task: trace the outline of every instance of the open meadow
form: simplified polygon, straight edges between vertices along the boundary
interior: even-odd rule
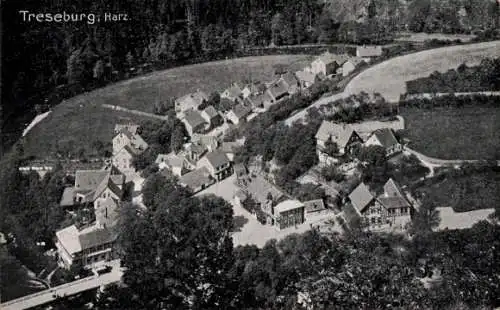
[[[406,93],[406,82],[412,80],[419,78],[426,77],[435,71],[444,72],[450,69],[458,67],[460,64],[465,63],[470,66],[479,64],[481,60],[488,57],[492,58],[500,56],[500,41],[492,41],[473,44],[451,46],[423,51],[393,58],[390,59],[365,70],[351,80],[345,89],[345,93],[350,94],[356,94],[362,91],[369,93],[377,92],[381,94],[389,101],[397,102],[402,94]]]
[[[34,156],[38,158],[54,157],[55,153],[58,151],[70,150],[78,153],[83,149],[86,155],[93,155],[95,152],[93,145],[95,141],[101,141],[105,145],[112,142],[114,127],[116,123],[140,122],[146,120],[151,120],[151,118],[136,115],[125,112],[107,109],[99,105],[91,104],[80,104],[75,100],[70,102],[66,102],[54,108],[54,111],[48,115],[45,119],[28,132],[24,139],[24,151],[27,156]]]
[[[468,106],[460,108],[446,108],[422,109],[410,107],[402,107],[399,112],[406,120],[406,134],[410,141],[410,147],[428,156],[443,159],[471,159],[475,160],[488,159],[500,159],[500,121],[500,109],[493,107]]]
[[[263,56],[247,57],[210,62],[178,67],[166,70],[154,72],[146,75],[121,82],[88,93],[82,103],[119,105],[126,108],[139,110],[147,112],[153,112],[153,105],[155,101],[179,97],[199,89],[209,94],[214,91],[222,91],[232,83],[237,82],[241,85],[243,80],[249,80],[266,82],[275,78],[275,65],[283,65],[293,72],[309,65],[314,56],[307,55],[273,55],[269,56]]]
[[[156,72],[143,76],[121,82],[87,93],[68,99],[55,107],[48,117],[35,126],[25,137],[25,153],[40,158],[53,155],[55,150],[63,148],[69,148],[73,145],[75,150],[84,149],[87,154],[92,154],[92,144],[97,140],[107,143],[112,141],[114,124],[121,122],[139,122],[149,118],[128,113],[103,108],[101,104],[109,104],[152,113],[154,102],[183,95],[198,89],[204,90],[208,94],[213,91],[221,91],[233,82],[240,82],[245,79],[268,81],[274,78],[274,66],[280,64],[294,71],[304,67],[310,62],[313,56],[305,55],[277,55],[275,56],[249,57],[191,65]]]

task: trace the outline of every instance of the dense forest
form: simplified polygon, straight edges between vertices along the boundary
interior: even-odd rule
[[[134,1],[130,0],[106,2],[82,0],[77,2],[65,0],[23,1],[8,0],[2,2],[3,41],[2,48],[2,79],[3,83],[2,102],[2,146],[12,144],[11,132],[18,130],[36,112],[40,112],[74,94],[153,69],[178,65],[189,62],[210,60],[221,57],[251,53],[252,47],[258,47],[322,42],[381,43],[390,40],[394,32],[402,30],[459,33],[494,29],[498,22],[498,1],[436,1],[432,0],[382,1],[356,1],[332,0],[328,1],[286,0],[274,1],[268,0],[236,1],[222,0]],[[87,21],[58,23],[52,22],[23,21],[21,10],[37,13],[76,13],[95,14],[102,17],[106,13],[125,13],[129,20],[91,23]]]

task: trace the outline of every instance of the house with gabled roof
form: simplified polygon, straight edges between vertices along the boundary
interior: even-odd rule
[[[270,106],[274,103],[274,99],[273,98],[269,93],[270,92],[264,91],[266,92],[260,94],[248,96],[245,100],[246,106],[250,106],[253,112],[264,112],[268,110]]]
[[[198,142],[192,142],[190,143],[185,145],[185,152],[186,156],[185,157],[187,161],[187,168],[191,170],[196,168],[197,163],[208,151],[207,147],[204,145]]]
[[[221,120],[221,117],[217,111],[212,105],[208,106],[201,112],[201,116],[205,121],[206,122],[212,126],[213,125],[217,123],[217,119]]]
[[[185,111],[185,114],[183,119],[182,120],[189,135],[189,136],[193,136],[195,133],[199,133],[203,131],[208,125],[208,124],[205,120],[197,110],[187,110],[189,111]]]
[[[177,114],[183,115],[184,112],[190,110],[196,110],[203,102],[208,101],[208,95],[204,92],[198,89],[197,91],[183,96],[176,99],[175,102],[175,110]]]
[[[249,173],[251,174],[242,174],[238,179],[238,183],[242,191],[247,197],[251,197],[256,203],[256,208],[261,210],[265,215],[265,224],[271,225],[275,225],[274,207],[281,202],[287,200],[288,196],[281,190],[262,176],[257,174]]]
[[[157,158],[156,158],[155,162],[158,166],[160,170],[166,169],[172,172],[172,174],[179,177],[185,172],[187,168],[186,159],[183,155],[171,153],[167,154],[158,154]]]
[[[215,183],[215,180],[211,176],[210,172],[205,166],[200,168],[196,169],[183,175],[179,179],[179,184],[190,189],[194,194],[206,188]]]
[[[337,145],[338,151],[338,155],[341,156],[345,154],[349,154],[355,145],[361,145],[363,141],[360,136],[352,126],[348,124],[340,124],[327,121],[323,121],[315,136],[317,143],[317,152],[320,162],[324,163],[328,162],[332,154],[327,154],[327,147],[328,143],[333,143]]]
[[[82,204],[95,204],[95,201],[99,198],[111,198],[120,201],[123,195],[123,190],[125,183],[125,177],[115,166],[110,169],[94,170],[77,170],[75,174],[75,183],[74,187],[66,187],[63,193],[60,204],[64,207],[69,207]]]
[[[112,142],[113,146],[113,153],[115,154],[119,151],[126,146],[128,146],[133,149],[135,153],[140,153],[144,151],[148,148],[148,144],[137,132],[133,133],[125,128],[119,131],[113,138]]]
[[[119,133],[115,135],[112,141],[113,147],[113,165],[121,171],[125,173],[132,171],[136,171],[132,163],[134,158],[139,155],[143,153],[149,146],[148,145],[137,132],[133,133],[126,128],[122,128]]]
[[[266,91],[267,88],[265,84],[260,82],[261,81],[257,81],[247,84],[242,90],[242,97],[245,98],[246,98],[252,95],[256,95],[261,94]]]
[[[336,70],[340,67],[350,58],[348,55],[344,54],[341,55],[333,54],[327,51],[316,58],[311,64],[311,69],[312,73],[316,75],[321,74],[327,76],[331,74],[336,74]]]
[[[240,87],[237,83],[233,83],[230,87],[224,90],[220,95],[221,98],[225,98],[229,99],[233,101],[243,95],[242,89]]]
[[[267,91],[272,98],[272,103],[275,103],[289,95],[288,89],[288,85],[283,81],[285,80],[279,80],[273,83],[268,87]]]
[[[361,68],[367,64],[365,60],[362,58],[357,57],[353,57],[344,63],[340,69],[343,76],[345,77],[347,76],[354,71]]]
[[[118,152],[113,156],[113,165],[114,165],[123,172],[126,173],[135,171],[135,168],[133,164],[133,160],[143,152],[138,152],[137,149],[131,148],[131,147],[127,145],[124,147]]]
[[[219,139],[216,137],[211,135],[201,134],[194,134],[191,138],[191,142],[200,145],[205,148],[208,152],[212,152],[216,150],[219,147],[220,143]]]
[[[219,181],[231,175],[232,173],[232,169],[231,162],[225,153],[218,150],[208,153],[198,161],[197,168],[205,167],[209,172],[212,178]]]
[[[380,146],[384,148],[386,152],[386,157],[390,157],[395,155],[401,153],[403,149],[403,147],[399,142],[394,133],[392,129],[388,128],[383,128],[374,131],[365,143],[365,146],[375,145]]]
[[[290,94],[294,94],[300,91],[300,86],[299,81],[295,75],[291,72],[287,72],[286,74],[281,75],[280,80],[281,81],[283,82],[286,87],[287,92]]]
[[[237,125],[241,122],[247,121],[246,120],[246,118],[251,114],[252,110],[251,108],[242,104],[237,104],[226,114],[226,118],[232,122],[233,124]]]
[[[316,82],[316,75],[312,72],[308,70],[301,70],[295,72],[295,76],[296,76],[299,82],[301,89],[306,89],[308,88]]]
[[[383,193],[377,196],[373,195],[368,189],[366,185],[362,183],[352,191],[349,196],[348,203],[344,205],[346,212],[353,215],[351,220],[357,217],[361,220],[361,224],[367,229],[385,231],[390,230],[403,231],[411,221],[411,216],[413,208],[397,183],[391,178],[385,184],[383,188]]]
[[[359,213],[363,213],[369,207],[374,204],[375,200],[375,196],[371,193],[366,184],[360,183],[348,196],[350,202]]]
[[[68,269],[74,265],[89,269],[104,262],[111,260],[115,257],[115,251],[114,246],[116,242],[117,235],[113,228],[105,228],[95,225],[79,230],[76,225],[72,225],[56,232],[56,247],[58,255],[58,260],[59,266]]]
[[[106,191],[105,189],[100,196],[98,195],[94,203],[95,222],[80,228],[76,225],[71,225],[56,232],[56,247],[58,254],[58,262],[61,267],[69,269],[74,265],[86,268],[91,268],[106,261],[114,259],[115,255],[115,251],[114,247],[117,235],[115,228],[118,222],[118,212],[120,201],[114,195],[105,195]],[[79,176],[79,188],[90,188],[92,184],[96,184],[99,178],[95,175],[93,180],[89,177],[90,173],[81,173]],[[110,179],[115,179],[115,181],[120,178],[115,177]],[[96,190],[95,195],[101,190]]]

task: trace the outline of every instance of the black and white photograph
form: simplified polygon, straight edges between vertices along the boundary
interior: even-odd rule
[[[338,309],[467,310],[500,310],[500,0],[0,0],[0,310],[73,310],[334,310]]]

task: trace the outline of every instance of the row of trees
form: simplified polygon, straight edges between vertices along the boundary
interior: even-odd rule
[[[44,241],[50,245],[55,232],[64,220],[65,215],[59,204],[64,187],[64,181],[65,175],[59,165],[53,171],[48,173],[42,178],[35,172],[24,174],[19,171],[22,155],[22,147],[18,147],[15,151],[2,159],[0,174],[0,231],[6,234],[11,233],[15,241],[12,245],[12,250],[23,263],[34,270],[41,270],[45,261],[41,255],[42,251],[38,251],[36,243]]]

